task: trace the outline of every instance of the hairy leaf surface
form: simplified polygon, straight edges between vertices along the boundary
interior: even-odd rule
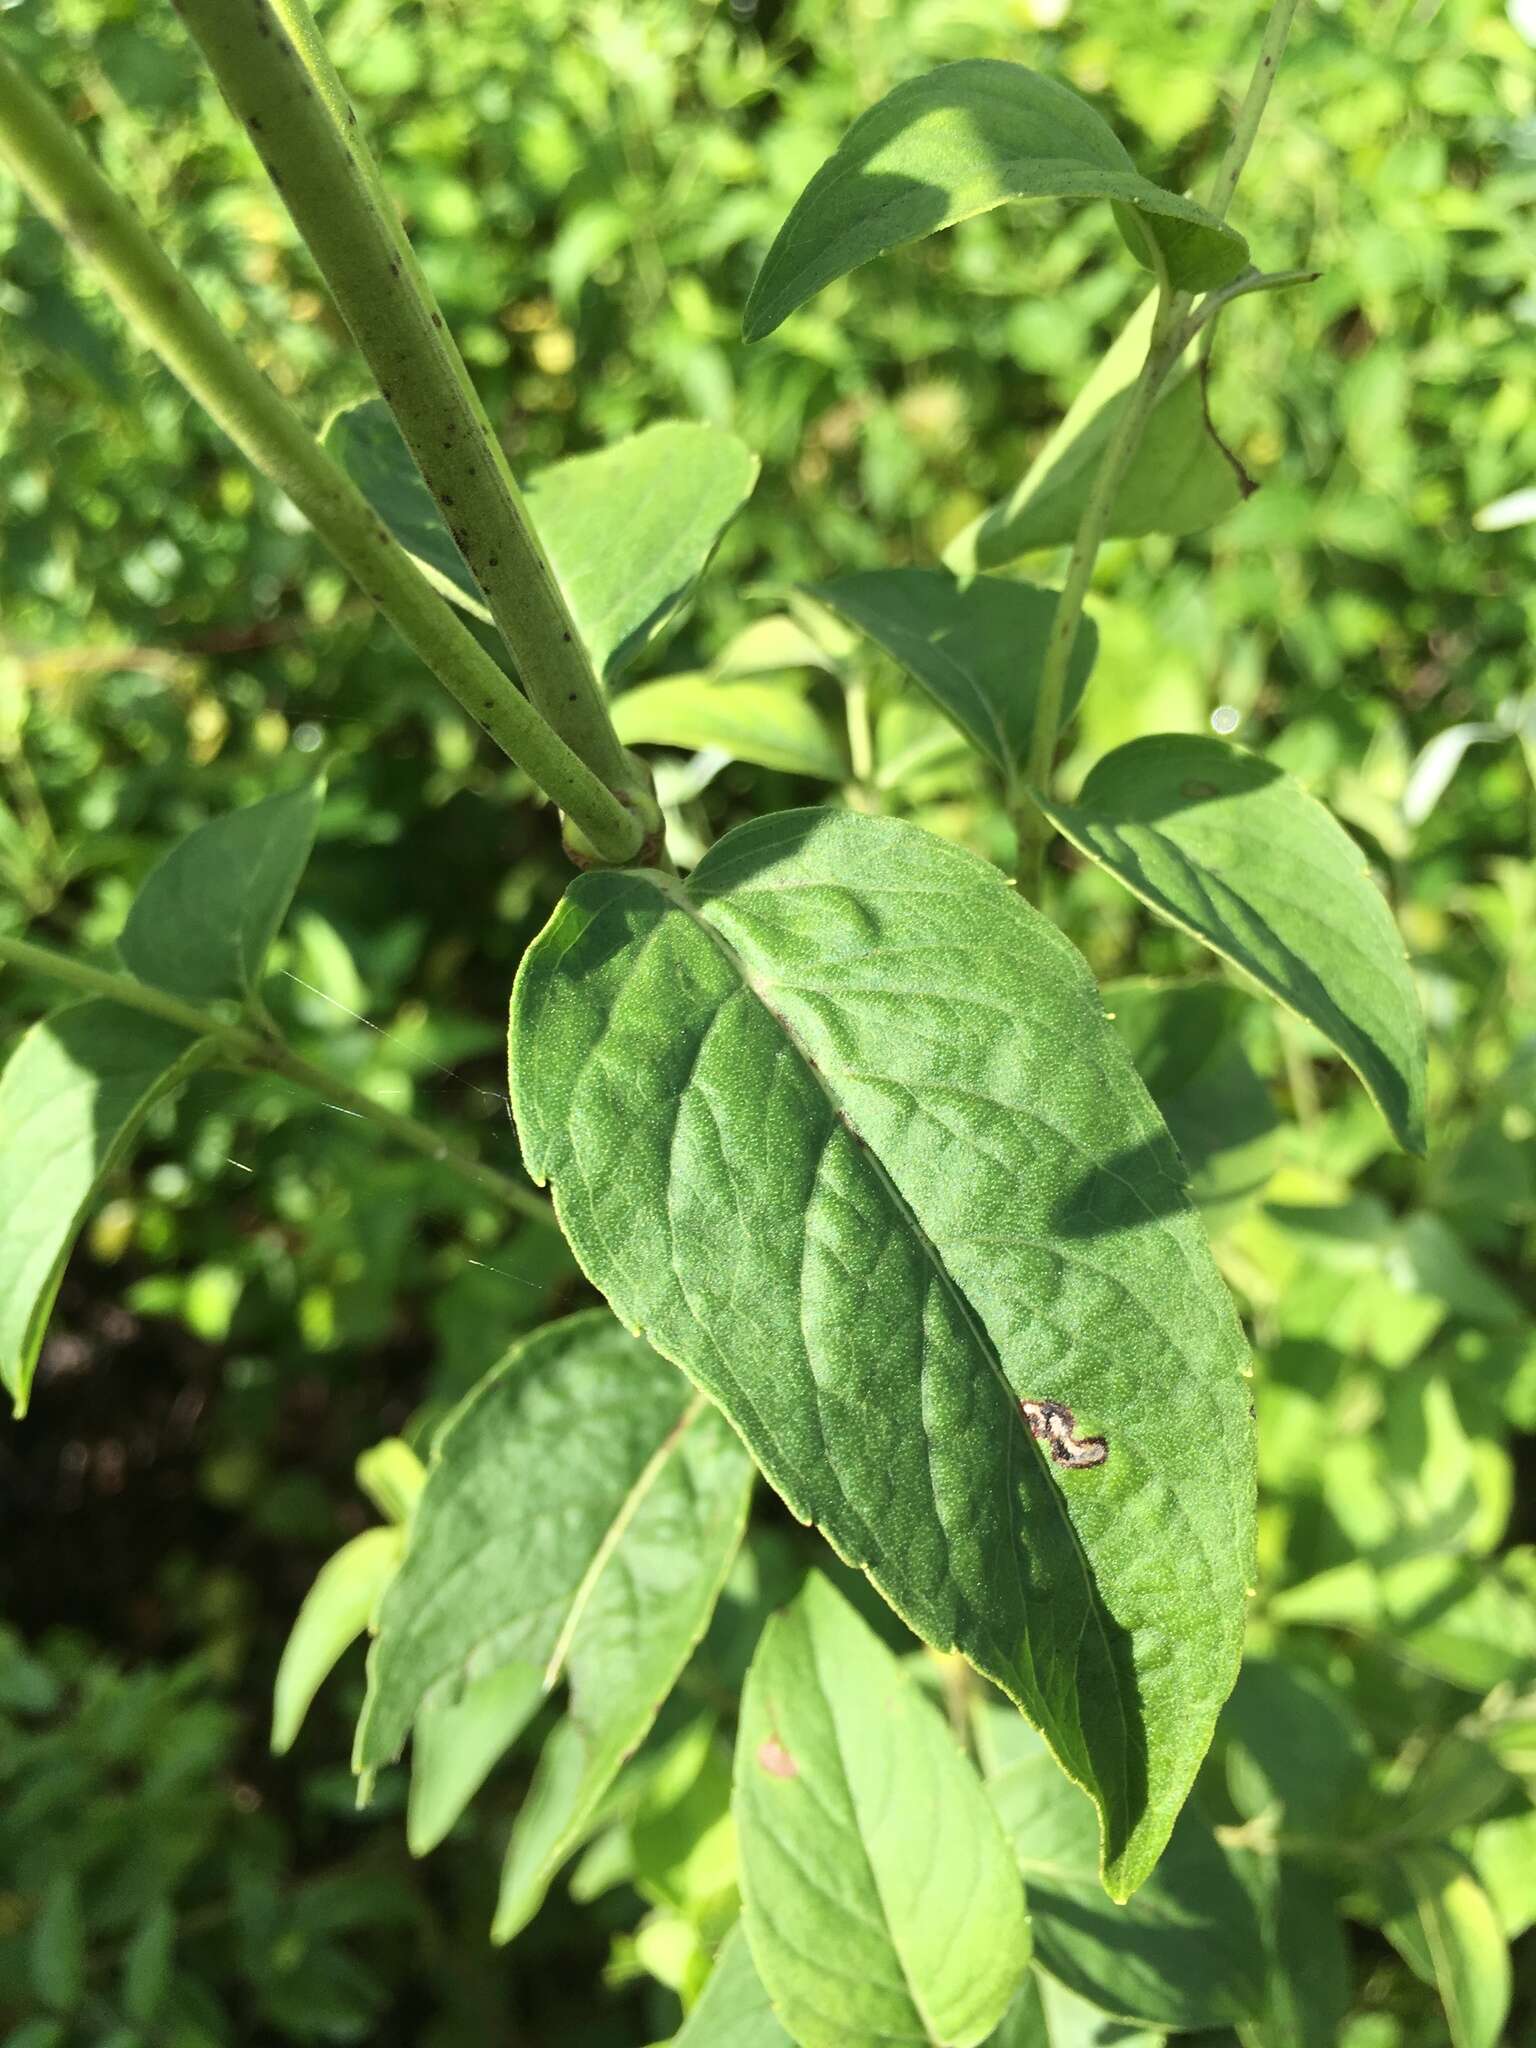
[[[1044,198],[1110,199],[1131,253],[1151,268],[1154,238],[1176,286],[1201,291],[1234,278],[1247,262],[1246,241],[1199,206],[1140,177],[1119,139],[1092,106],[1068,88],[1019,64],[993,59],[971,59],[939,67],[899,86],[859,117],[796,202],[773,244],[748,298],[743,324],[746,340],[760,340],[825,285],[883,252],[1010,201]]]
[[[1424,1152],[1426,1033],[1400,934],[1358,847],[1326,809],[1285,772],[1222,740],[1165,733],[1134,741],[1102,758],[1091,771],[1075,805],[1043,799],[1043,807],[1059,831],[1167,919],[1194,934],[1325,1034],[1352,1066],[1405,1149]]]
[[[743,1691],[736,1755],[733,1805],[740,1841],[744,1923],[757,1969],[788,2029],[803,2048],[875,2048],[888,2041],[966,2048],[986,2040],[1019,1989],[1030,1948],[1019,1869],[982,1788],[935,1705],[915,1689],[892,1654],[826,1579],[813,1573],[794,1603],[767,1623]]]
[[[67,1007],[33,1026],[19,1041],[0,1075],[0,1379],[12,1394],[17,1414],[25,1412],[39,1349],[72,1245],[106,1178],[126,1153],[152,1107],[184,1078],[215,1056],[215,1045],[167,1023],[102,999]]]
[[[909,825],[851,813],[808,811],[765,818],[727,835],[684,885],[655,872],[590,874],[576,881],[521,967],[513,1001],[510,1080],[529,1171],[550,1185],[572,1248],[618,1313],[719,1401],[794,1512],[817,1523],[928,1642],[960,1650],[1018,1701],[1102,1807],[1108,1883],[1133,1890],[1164,1842],[1236,1669],[1253,1540],[1253,1452],[1242,1335],[1184,1190],[1179,1160],[1075,950],[984,862]],[[1023,1398],[1066,1403],[1083,1431],[1108,1435],[1107,1462],[1065,1471],[1028,1433]]]

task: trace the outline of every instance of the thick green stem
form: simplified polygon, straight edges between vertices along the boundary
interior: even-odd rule
[[[0,50],[0,155],[38,207],[100,278],[130,325],[258,468],[286,492],[342,563],[469,715],[569,816],[602,857],[619,863],[635,857],[644,836],[641,823],[535,711],[388,533],[348,478],[322,450],[276,391],[240,354],[182,279],[140,221],[105,181],[64,121]]]
[[[1145,362],[1104,453],[1078,527],[1043,664],[1026,776],[1027,790],[1014,793],[1014,816],[1018,835],[1017,880],[1021,892],[1038,904],[1043,883],[1045,852],[1053,829],[1032,794],[1047,791],[1054,762],[1071,655],[1088,590],[1118,490],[1167,375],[1212,308],[1206,301],[1191,320],[1192,294],[1171,292],[1162,276],[1158,311]],[[1206,206],[1217,218],[1224,219],[1254,142],[1300,0],[1275,0],[1269,15],[1260,52]],[[1220,304],[1238,291],[1210,295]],[[1241,289],[1259,288],[1255,280],[1243,283]]]
[[[89,997],[104,999],[161,1019],[217,1044],[222,1062],[242,1072],[270,1074],[287,1081],[339,1109],[368,1120],[404,1146],[444,1166],[509,1209],[544,1224],[553,1223],[552,1211],[546,1200],[508,1176],[458,1150],[425,1124],[393,1111],[284,1046],[236,1021],[234,1011],[202,1010],[124,974],[109,972],[23,940],[0,937],[0,963],[55,981]]]
[[[232,111],[243,122],[389,404],[420,470],[482,591],[529,695],[548,722],[606,785],[646,804],[645,778],[617,740],[604,695],[508,464],[357,126],[356,118],[303,0],[176,0]]]

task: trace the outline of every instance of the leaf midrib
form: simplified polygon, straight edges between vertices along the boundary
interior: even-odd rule
[[[543,1684],[548,1692],[558,1679],[578,1627],[602,1575],[648,1494],[654,1487],[687,1431],[708,1406],[707,1397],[696,1391],[631,1484],[597,1546],[571,1599],[570,1607],[545,1669]]]

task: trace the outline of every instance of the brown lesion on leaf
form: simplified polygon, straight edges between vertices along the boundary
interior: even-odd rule
[[[1054,1462],[1069,1468],[1088,1468],[1104,1464],[1109,1454],[1107,1439],[1102,1436],[1078,1436],[1076,1420],[1072,1409],[1065,1404],[1046,1399],[1021,1399],[1019,1406],[1033,1437],[1046,1445]]]
[[[782,1779],[791,1779],[798,1776],[800,1767],[795,1759],[775,1734],[762,1741],[757,1752],[756,1760],[760,1768],[772,1775]]]

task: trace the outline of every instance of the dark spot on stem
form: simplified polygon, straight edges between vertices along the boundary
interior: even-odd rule
[[[441,329],[443,325],[443,321],[440,313],[434,312],[432,315],[432,323],[435,328]]]

